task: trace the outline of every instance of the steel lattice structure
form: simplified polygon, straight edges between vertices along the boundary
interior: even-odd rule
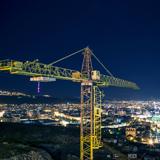
[[[93,142],[94,124],[93,101],[93,86],[92,82],[90,82],[86,81],[86,82],[81,83],[81,116],[80,139],[80,159],[83,160],[93,160]]]
[[[100,149],[98,148],[102,147],[101,136],[101,121],[102,107],[103,99],[104,95],[100,89],[98,88],[100,87],[94,86],[93,85],[93,90],[94,100],[93,98],[94,104],[93,102],[94,106],[94,135],[93,139],[94,137],[93,143],[94,141],[93,148],[94,149]]]
[[[33,77],[43,77],[54,78],[64,80],[70,80],[74,82],[78,82],[81,83],[81,112],[80,135],[80,160],[93,160],[93,150],[102,147],[101,136],[101,124],[102,102],[103,94],[99,87],[111,87],[109,86],[134,89],[138,89],[138,87],[135,83],[131,82],[111,76],[103,75],[98,71],[94,71],[92,65],[91,57],[93,52],[88,48],[84,48],[84,55],[81,72],[76,70],[74,70],[58,67],[51,65],[40,63],[36,60],[37,61],[28,61],[24,62],[13,60],[0,60],[0,71],[7,71],[11,74],[22,75]]]

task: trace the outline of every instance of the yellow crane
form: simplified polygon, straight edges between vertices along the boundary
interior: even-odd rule
[[[37,61],[27,61],[25,62],[13,60],[0,60],[0,71],[7,71],[12,74],[30,76],[32,81],[47,82],[51,81],[54,79],[70,80],[74,82],[78,82],[81,83],[81,110],[80,115],[81,119],[80,124],[80,160],[93,160],[93,153],[94,149],[99,149],[103,145],[101,141],[101,125],[102,103],[103,94],[99,87],[118,87],[134,89],[139,89],[135,83],[120,79],[113,76],[88,47],[73,53],[50,64],[44,64]],[[83,51],[83,61],[81,71],[73,70],[54,66],[54,64],[59,62],[76,54]],[[111,76],[100,74],[101,71],[93,70],[91,57],[93,56]]]

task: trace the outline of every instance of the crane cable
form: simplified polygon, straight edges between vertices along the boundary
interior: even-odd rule
[[[55,61],[49,64],[50,65],[56,64],[57,63],[70,57],[77,54],[78,53],[82,52],[85,48],[81,49],[77,51],[66,56]]]
[[[68,55],[53,62],[48,65],[52,65],[57,63],[68,58],[77,54],[81,52],[87,48],[82,48],[84,49],[81,49]],[[115,77],[113,75],[104,65],[97,57],[92,51],[91,52],[93,56],[97,61],[106,71],[110,76]]]
[[[91,52],[93,56],[98,62],[105,70],[110,76],[115,77],[113,75],[104,65],[97,57],[92,51]]]

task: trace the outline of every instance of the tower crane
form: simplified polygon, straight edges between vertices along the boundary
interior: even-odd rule
[[[81,109],[80,115],[81,119],[80,124],[80,160],[93,160],[93,151],[102,147],[101,136],[101,122],[102,106],[102,102],[103,94],[100,87],[118,87],[134,89],[140,89],[135,83],[114,77],[105,67],[101,62],[101,64],[111,76],[101,74],[100,71],[93,70],[91,57],[94,56],[97,60],[99,62],[98,58],[94,55],[90,48],[87,47],[79,51],[84,52],[83,53],[83,61],[81,71],[63,68],[54,66],[54,64],[69,57],[74,55],[79,52],[76,52],[50,64],[44,64],[37,61],[28,61],[24,62],[15,60],[0,60],[0,71],[7,71],[11,74],[28,76],[31,77],[31,81],[41,81],[41,82],[55,81],[55,79],[68,80],[75,82],[81,83]]]

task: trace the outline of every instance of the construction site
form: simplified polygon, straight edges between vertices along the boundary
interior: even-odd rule
[[[11,74],[16,75],[26,76],[30,77],[30,81],[38,82],[38,93],[40,90],[40,83],[45,82],[52,82],[56,80],[64,80],[71,81],[75,83],[81,83],[80,96],[80,132],[79,136],[80,142],[80,147],[79,151],[80,155],[79,160],[94,160],[94,152],[96,152],[107,146],[103,145],[101,129],[102,118],[101,116],[103,111],[102,109],[103,101],[104,97],[103,88],[110,87],[118,87],[131,89],[138,90],[139,88],[135,83],[115,77],[105,66],[97,57],[90,48],[87,47],[80,50],[70,54],[49,64],[43,64],[37,60],[31,61],[26,61],[24,62],[16,60],[0,60],[0,71],[7,72]],[[62,68],[55,66],[57,63],[80,53],[83,55],[83,60],[82,64],[81,71],[66,68]],[[92,57],[101,65],[106,72],[106,74],[101,74],[99,70],[96,70],[92,65]]]

